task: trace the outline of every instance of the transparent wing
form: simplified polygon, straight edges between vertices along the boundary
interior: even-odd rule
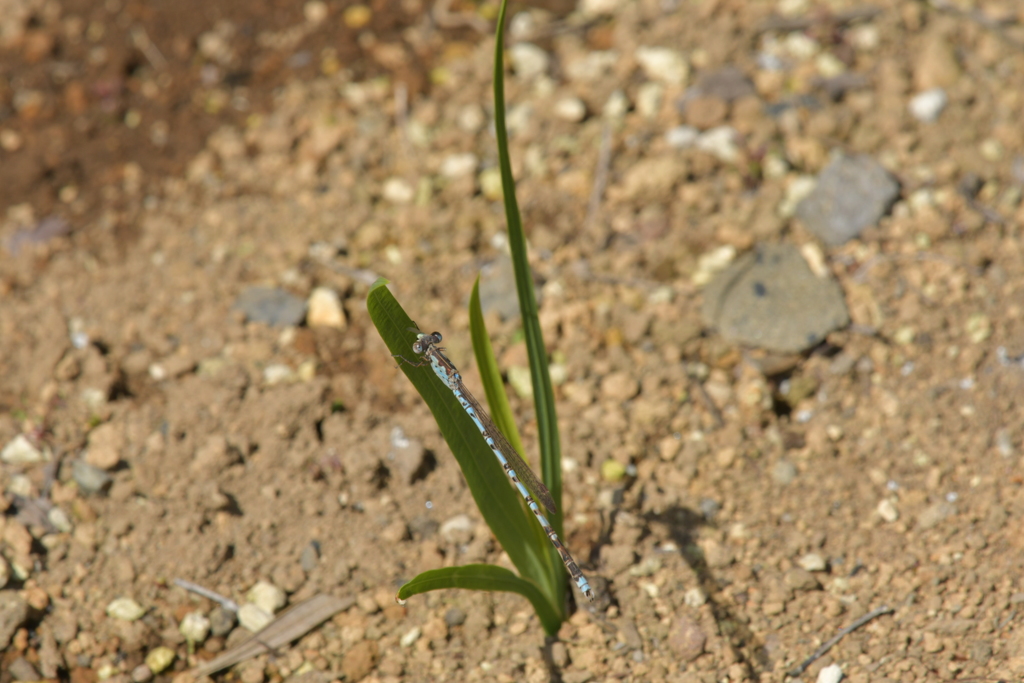
[[[557,509],[553,499],[548,489],[538,478],[532,470],[503,435],[480,404],[465,387],[460,381],[460,391],[481,418],[488,436],[492,438],[499,449],[509,462],[519,479],[536,497],[539,502],[552,513],[556,513]]]

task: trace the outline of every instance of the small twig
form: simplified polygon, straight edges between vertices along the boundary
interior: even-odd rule
[[[795,678],[801,675],[808,667],[825,654],[846,635],[858,629],[879,616],[894,613],[893,609],[887,606],[882,606],[864,615],[855,621],[849,626],[839,631],[837,635],[825,643],[814,652],[811,656],[795,669],[787,672],[787,676]]]
[[[161,71],[167,67],[167,60],[156,46],[150,39],[144,28],[140,26],[136,26],[131,29],[131,36],[134,44],[143,54],[154,68]]]
[[[689,383],[691,388],[698,397],[705,408],[711,416],[715,425],[715,429],[721,429],[725,423],[722,413],[714,403],[703,384],[694,377],[689,377]]]
[[[589,199],[586,217],[584,223],[584,231],[588,231],[593,225],[600,207],[607,181],[611,152],[611,131],[609,122],[605,122],[602,132],[601,142],[592,191]]]
[[[199,585],[183,579],[175,578],[174,584],[186,590],[207,598],[219,604],[225,609],[232,612],[237,612],[239,608],[238,604],[231,600],[211,590],[205,588]]]

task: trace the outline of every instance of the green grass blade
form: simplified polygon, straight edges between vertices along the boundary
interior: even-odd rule
[[[550,635],[558,632],[562,620],[560,614],[553,610],[552,606],[545,594],[533,583],[518,576],[506,569],[489,564],[475,564],[455,567],[449,567],[423,572],[401,587],[397,595],[398,599],[406,599],[414,595],[430,591],[455,588],[472,590],[512,592],[526,597],[532,604],[545,631]]]
[[[560,457],[560,445],[553,391],[548,368],[548,359],[542,335],[532,277],[527,257],[526,243],[517,202],[508,148],[503,80],[504,28],[508,0],[502,0],[497,23],[494,71],[495,126],[510,248],[513,263],[525,339],[528,351],[536,412],[541,459],[540,474],[560,509],[562,488]],[[551,522],[558,535],[564,537],[561,512],[552,516]],[[560,604],[564,601],[565,581],[558,583]]]
[[[428,365],[417,367],[396,359],[399,366],[426,402],[461,469],[476,503],[484,519],[522,576],[532,580],[539,586],[550,585],[547,543],[538,544],[533,527],[537,526],[535,521],[524,513],[519,494],[513,487],[471,419],[460,406],[451,391],[440,382]],[[371,288],[366,301],[370,317],[392,354],[417,362],[411,349],[416,335],[407,329],[416,326],[388,290],[384,279],[379,279]],[[561,599],[556,602],[553,596],[548,596],[551,605],[562,605]]]
[[[529,459],[526,455],[504,387],[502,378],[484,322],[479,293],[479,276],[472,289],[469,306],[471,339],[492,419],[512,445],[529,465]]]

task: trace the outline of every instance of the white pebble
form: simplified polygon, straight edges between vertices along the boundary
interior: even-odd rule
[[[239,608],[237,615],[239,624],[251,632],[258,632],[273,621],[273,616],[254,604],[250,603],[246,603]]]
[[[467,542],[471,539],[474,526],[473,522],[466,514],[459,514],[445,521],[441,526],[439,532],[441,536],[449,542],[455,543],[460,542]]]
[[[798,559],[798,565],[803,569],[809,572],[821,572],[826,570],[826,562],[819,553],[809,553]]]
[[[48,512],[47,517],[51,524],[59,531],[65,533],[70,533],[74,528],[73,524],[67,514],[62,508],[54,507]]]
[[[693,587],[684,593],[684,604],[695,609],[702,606],[707,602],[707,597],[703,590],[697,587]]]
[[[449,154],[442,162],[440,168],[440,174],[445,177],[451,179],[455,179],[465,177],[474,173],[478,165],[478,158],[474,153]]]
[[[581,14],[585,16],[592,17],[603,15],[614,15],[622,4],[622,0],[581,0],[578,7]]]
[[[520,43],[515,45],[510,49],[509,54],[515,73],[520,79],[529,80],[547,72],[550,62],[549,54],[541,48],[531,43]]]
[[[209,634],[211,625],[210,620],[200,612],[194,611],[185,615],[179,626],[179,631],[188,643],[199,644],[203,643]]]
[[[328,17],[328,7],[326,3],[321,0],[311,0],[304,5],[303,10],[304,16],[307,21],[312,24],[320,24]]]
[[[603,108],[602,113],[606,118],[615,119],[621,118],[628,112],[630,105],[629,101],[624,92],[620,90],[616,90],[610,95]]]
[[[15,474],[10,477],[5,490],[8,494],[25,498],[34,498],[37,494],[31,479],[27,475],[21,474]]]
[[[385,180],[382,190],[382,195],[385,200],[394,204],[408,204],[415,198],[415,191],[413,187],[402,178],[393,177]]]
[[[914,96],[910,101],[908,105],[908,109],[912,116],[920,121],[928,123],[933,122],[938,118],[948,102],[948,97],[942,88],[933,88],[920,93]]]
[[[14,464],[28,464],[41,462],[47,459],[44,453],[30,442],[26,436],[19,434],[6,445],[0,453],[0,460],[7,463]]]
[[[816,188],[817,182],[815,177],[808,175],[803,175],[795,177],[785,188],[784,196],[778,207],[778,213],[780,217],[789,218],[793,216],[796,210],[796,206]]]
[[[347,322],[344,310],[339,296],[333,288],[321,286],[313,289],[307,301],[307,312],[306,321],[309,327],[330,327],[338,329],[345,329]]]
[[[562,120],[573,122],[578,122],[583,120],[586,115],[586,105],[582,100],[576,97],[566,97],[557,101],[554,106],[553,111],[556,117]]]
[[[719,126],[702,133],[695,142],[696,147],[713,155],[722,161],[728,163],[734,162],[738,159],[739,151],[736,141],[739,135],[737,131],[729,126]]]
[[[113,618],[125,621],[134,621],[141,617],[145,614],[145,609],[140,606],[137,602],[130,598],[117,598],[108,604],[106,611],[107,615]]]
[[[877,505],[877,513],[885,522],[890,523],[897,521],[899,518],[899,513],[894,503],[889,499],[884,499]]]
[[[420,627],[416,626],[404,634],[400,639],[400,643],[401,647],[406,648],[411,647],[420,637],[422,632]]]
[[[833,663],[825,667],[820,670],[815,683],[838,683],[843,677],[842,668],[837,664]]]
[[[637,112],[646,118],[652,118],[656,116],[661,107],[664,93],[664,87],[661,83],[653,82],[648,82],[641,85],[638,89],[636,100],[636,106]]]
[[[666,132],[665,137],[666,142],[670,147],[678,149],[687,148],[693,146],[700,134],[699,130],[693,126],[681,125],[670,129]]]
[[[295,373],[290,366],[279,363],[274,363],[265,367],[263,373],[265,383],[269,386],[289,382],[295,378]]]
[[[456,119],[457,125],[464,131],[470,133],[475,133],[481,130],[486,122],[486,115],[483,109],[479,104],[473,103],[464,106],[459,112]]]
[[[278,587],[266,581],[260,580],[247,592],[246,597],[249,602],[256,605],[269,614],[275,613],[286,604],[287,600],[285,593]]]
[[[689,76],[689,65],[680,52],[669,48],[641,46],[636,49],[635,56],[648,78],[674,85],[683,85]]]

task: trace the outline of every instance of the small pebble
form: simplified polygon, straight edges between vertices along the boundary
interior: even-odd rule
[[[256,605],[252,603],[247,603],[241,606],[237,614],[238,620],[241,626],[254,633],[261,630],[273,621],[273,616]]]
[[[11,464],[29,464],[43,462],[48,459],[43,451],[33,445],[25,435],[19,434],[12,439],[0,452],[0,461]]]
[[[274,614],[288,602],[284,590],[269,582],[261,580],[251,587],[246,594],[246,598],[250,603],[254,604],[269,614]]]
[[[478,158],[474,153],[450,154],[442,161],[440,168],[440,174],[445,177],[451,179],[456,179],[472,175],[477,169],[479,162]]]
[[[475,525],[468,515],[462,514],[451,517],[443,523],[442,523],[439,534],[447,541],[454,544],[464,544],[472,540]]]
[[[628,112],[630,107],[630,103],[625,93],[620,90],[614,90],[601,110],[604,117],[615,120],[622,118]]]
[[[671,48],[641,46],[636,49],[635,58],[649,79],[663,82],[672,85],[684,85],[689,75],[689,65],[681,53]]]
[[[5,490],[8,494],[25,498],[32,498],[36,496],[37,492],[32,481],[27,475],[21,474],[16,474],[11,476]]]
[[[658,113],[661,108],[664,97],[664,85],[658,82],[651,81],[641,84],[637,90],[636,101],[636,110],[642,116],[649,119],[654,118]]]
[[[209,634],[211,626],[211,620],[200,612],[195,611],[186,614],[179,625],[179,631],[187,642],[194,644],[200,644],[204,642]]]
[[[499,168],[495,167],[491,167],[484,170],[479,174],[478,181],[482,193],[488,200],[495,201],[502,199],[503,193],[502,181]]]
[[[169,667],[175,658],[175,652],[171,648],[164,646],[159,646],[148,653],[145,659],[146,664],[154,674],[159,674]]]
[[[885,522],[890,523],[897,521],[899,518],[899,513],[893,501],[889,499],[883,499],[878,505],[876,509],[877,513]]]
[[[965,330],[969,338],[972,343],[978,344],[987,340],[991,334],[992,330],[990,319],[985,313],[973,313],[968,319],[965,325]]]
[[[106,611],[107,615],[113,618],[125,621],[135,621],[144,615],[146,610],[131,598],[117,598],[108,604]]]
[[[816,679],[816,683],[839,683],[843,676],[842,668],[837,664],[833,663],[821,669]]]
[[[816,553],[809,553],[798,559],[798,565],[803,569],[809,572],[822,572],[826,570],[827,566],[826,562],[820,554]]]
[[[366,26],[370,21],[372,17],[372,11],[368,6],[361,4],[356,4],[346,8],[342,16],[342,20],[346,27],[353,29],[360,29]]]
[[[329,327],[341,330],[347,328],[347,319],[338,293],[330,287],[315,287],[308,298],[306,319],[308,327]]]
[[[399,205],[410,204],[415,197],[415,190],[412,185],[403,179],[396,177],[392,177],[385,181],[382,188],[382,197],[390,203]]]
[[[279,288],[259,286],[252,286],[243,291],[236,300],[233,308],[242,311],[248,320],[255,322],[260,322],[275,326],[296,326],[301,323],[306,313],[306,302],[301,298],[295,296]]]
[[[702,654],[707,640],[707,636],[698,623],[687,617],[675,617],[674,622],[670,629],[667,641],[668,649],[681,661],[688,662],[694,660]]]
[[[617,461],[610,459],[603,462],[601,466],[601,475],[605,482],[616,483],[622,480],[626,474],[626,467]]]
[[[925,91],[914,96],[908,104],[908,108],[912,116],[920,121],[927,123],[936,121],[948,102],[948,97],[944,89],[940,88],[934,88]]]
[[[147,664],[140,664],[133,669],[130,675],[131,681],[134,683],[145,683],[153,678],[153,671]]]
[[[63,533],[70,533],[74,528],[73,524],[65,511],[59,507],[54,507],[47,513],[47,517],[51,524],[59,531]]]
[[[286,383],[290,382],[297,378],[295,371],[288,365],[280,363],[273,363],[266,366],[263,371],[264,382],[269,386]]]
[[[401,647],[406,648],[411,647],[420,637],[422,633],[420,626],[415,626],[403,635],[400,639],[400,643]]]
[[[237,614],[233,611],[227,609],[218,604],[209,614],[210,626],[210,631],[213,636],[218,637],[222,637],[231,632],[235,625],[237,620]]]
[[[319,553],[317,545],[312,542],[304,547],[300,554],[299,564],[302,570],[308,574],[316,568],[319,560]]]
[[[623,372],[615,372],[603,378],[600,385],[602,395],[608,399],[620,402],[628,400],[636,396],[639,392],[640,388],[639,381],[629,372],[621,371]]]
[[[445,623],[450,627],[460,626],[466,621],[467,615],[464,611],[456,607],[454,607],[447,610],[444,617]]]
[[[684,594],[684,604],[695,609],[702,606],[707,602],[707,597],[703,590],[697,587],[694,587],[687,590]]]
[[[736,142],[739,137],[738,132],[730,126],[719,126],[710,129],[701,134],[694,143],[696,147],[711,154],[725,163],[733,163],[739,159],[739,148]]]
[[[772,467],[771,475],[774,481],[781,485],[788,485],[798,476],[798,470],[794,464],[786,460],[780,460]]]
[[[312,24],[320,24],[328,17],[328,5],[322,0],[309,0],[303,7],[303,13],[306,20]]]
[[[585,103],[580,99],[576,97],[567,97],[557,100],[553,108],[553,112],[556,117],[562,120],[572,122],[577,122],[582,121],[585,117],[587,112]]]
[[[529,80],[547,72],[550,64],[550,57],[546,51],[532,43],[518,43],[509,49],[509,56],[515,72],[518,77],[523,80]]]
[[[113,481],[112,477],[103,470],[80,459],[76,459],[72,461],[72,478],[78,485],[80,490],[87,495],[92,495],[107,490]]]
[[[700,131],[696,128],[692,126],[683,125],[672,128],[667,131],[665,135],[665,141],[671,147],[677,149],[687,148],[693,146],[700,135]]]

